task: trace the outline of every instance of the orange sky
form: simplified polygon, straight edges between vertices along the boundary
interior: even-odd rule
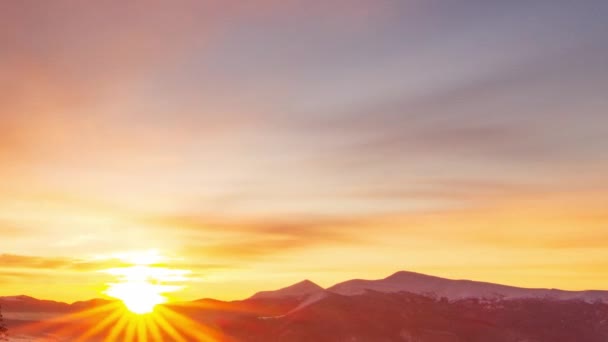
[[[455,2],[329,1],[254,1],[230,3],[206,1],[107,1],[95,4],[72,1],[4,1],[0,9],[0,295],[22,294],[67,301],[99,297],[113,277],[100,271],[125,264],[116,254],[157,249],[166,267],[191,271],[185,288],[171,295],[178,299],[246,297],[258,290],[280,287],[307,278],[326,286],[351,278],[379,278],[400,270],[534,287],[557,287],[567,289],[608,289],[608,123],[606,90],[608,86],[608,46],[605,2],[538,1],[533,3],[482,4],[473,0]]]

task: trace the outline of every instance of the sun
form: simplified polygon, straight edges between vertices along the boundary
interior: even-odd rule
[[[145,314],[150,313],[154,310],[155,306],[166,302],[168,300],[161,293],[162,290],[156,285],[146,282],[132,281],[134,282],[116,283],[111,285],[106,292],[107,295],[121,300],[127,308],[130,311],[136,314]]]
[[[190,272],[186,270],[173,269],[152,265],[161,259],[160,255],[148,251],[143,253],[131,253],[120,258],[134,265],[130,266],[115,268],[104,270],[104,272],[113,275],[118,281],[109,283],[105,293],[109,296],[121,300],[130,312],[137,314],[147,314],[152,312],[157,305],[167,302],[168,300],[164,294],[177,291],[184,287],[176,284],[187,280],[186,275]]]
[[[51,320],[24,325],[24,329],[46,334],[50,331],[57,336],[76,336],[69,341],[90,341],[94,340],[113,341],[190,341],[213,342],[226,340],[221,332],[203,324],[174,309],[189,307],[193,308],[210,307],[206,304],[194,303],[176,303],[172,306],[159,304],[171,302],[167,294],[182,290],[190,279],[192,271],[168,267],[172,260],[181,260],[175,257],[171,258],[165,257],[155,250],[140,252],[132,252],[99,256],[99,259],[115,262],[118,267],[100,270],[98,271],[110,275],[112,280],[106,283],[107,287],[104,293],[109,296],[120,300],[74,312]],[[80,324],[66,325],[65,322],[86,322],[84,329]]]

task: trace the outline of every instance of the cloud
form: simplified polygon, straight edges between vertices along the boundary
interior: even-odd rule
[[[67,257],[54,257],[6,254],[0,254],[0,268],[5,269],[18,269],[41,270],[45,271],[52,270],[77,271],[96,271],[118,265],[117,264],[117,260],[99,262]]]
[[[305,122],[315,133],[344,139],[341,149],[333,151],[336,162],[352,159],[380,163],[384,161],[425,161],[427,155],[437,158],[460,158],[523,165],[541,162],[553,163],[579,157],[590,151],[588,139],[592,139],[601,146],[606,146],[606,140],[598,133],[589,136],[590,131],[603,131],[589,127],[585,123],[606,121],[595,110],[581,112],[573,117],[569,109],[584,105],[578,101],[583,98],[593,98],[600,104],[598,95],[594,95],[605,83],[606,72],[592,67],[598,65],[599,56],[606,56],[606,51],[588,51],[584,55],[577,50],[549,60],[545,56],[494,69],[473,79],[463,79],[453,84],[440,84],[425,94],[413,98],[403,95],[367,103],[363,107],[348,111],[339,116],[329,116]],[[571,136],[577,136],[578,140],[560,134],[568,124],[572,127]],[[598,157],[599,149],[585,158],[590,160]],[[567,94],[564,98],[552,96],[557,92]]]
[[[61,258],[49,258],[33,256],[29,256],[6,254],[2,254],[0,257],[0,264],[5,268],[41,268],[45,269],[52,268],[60,268],[73,265],[74,261],[69,259]]]
[[[270,218],[265,220],[227,219],[223,220],[217,217],[207,219],[195,216],[154,217],[151,221],[162,229],[171,229],[190,239],[184,241],[184,247],[179,251],[194,261],[200,258],[214,258],[235,260],[243,260],[243,258],[263,258],[275,255],[279,255],[294,250],[300,250],[322,245],[345,245],[362,243],[365,237],[357,235],[355,225],[362,226],[364,219],[328,218],[324,219],[302,218],[294,218],[290,220],[283,220]]]
[[[206,272],[243,271],[264,263],[291,270],[290,259],[324,250],[349,251],[326,266],[339,269],[361,257],[370,269],[387,264],[386,260],[412,257],[405,245],[420,251],[419,260],[431,259],[440,248],[447,254],[482,248],[564,251],[572,247],[600,249],[606,198],[575,190],[606,187],[608,137],[605,92],[608,87],[606,29],[598,3],[539,2],[534,4],[469,1],[454,3],[375,1],[260,1],[233,3],[212,1],[59,2],[0,1],[1,43],[0,83],[8,85],[0,91],[0,246],[7,254],[0,256],[0,267],[6,274],[59,272],[84,278],[91,272],[121,264],[116,260],[88,260],[86,255],[159,246],[184,258],[166,265]],[[569,201],[555,201],[556,196],[570,196]]]

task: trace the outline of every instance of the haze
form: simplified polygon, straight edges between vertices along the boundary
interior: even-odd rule
[[[0,295],[26,294],[42,298],[69,301],[99,297],[112,277],[104,271],[124,264],[123,254],[154,250],[163,256],[160,266],[189,272],[186,286],[171,294],[176,299],[241,299],[263,289],[276,288],[309,278],[325,287],[349,278],[379,278],[402,269],[454,278],[465,278],[529,287],[557,287],[565,289],[608,288],[608,114],[608,26],[606,1],[361,1],[268,1],[103,1],[1,1],[0,12]]]

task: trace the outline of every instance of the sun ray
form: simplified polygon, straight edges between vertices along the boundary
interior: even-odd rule
[[[162,341],[162,337],[156,319],[156,315],[151,315],[147,321],[147,323],[146,327],[153,339],[153,341]]]
[[[135,314],[122,305],[111,303],[103,306],[55,318],[51,321],[37,325],[39,332],[38,336],[46,335],[61,338],[67,338],[75,342],[86,342],[97,336],[106,335],[104,341],[110,342],[121,341],[135,341],[139,342],[171,340],[177,342],[198,341],[203,342],[226,341],[226,336],[210,327],[200,323],[182,313],[175,311],[172,307],[158,306],[152,313],[141,315]]]
[[[162,314],[161,312],[158,312],[156,316],[160,328],[173,338],[178,342],[188,342],[183,336],[183,335],[178,332],[173,325],[170,324]]]
[[[123,331],[129,320],[129,319],[128,315],[124,314],[123,314],[120,319],[115,326],[111,329],[110,334],[103,340],[109,342],[114,342],[119,340],[118,337]]]
[[[174,322],[174,325],[180,328],[188,334],[195,338],[198,341],[205,341],[214,342],[220,340],[220,334],[216,331],[193,320],[168,308],[163,307],[159,307],[159,314],[163,315],[172,322]]]
[[[100,322],[91,328],[86,331],[83,335],[79,336],[76,340],[78,342],[83,341],[81,342],[86,342],[88,338],[100,332],[111,324],[117,322],[121,318],[122,312],[117,310],[105,318]]]
[[[105,304],[99,307],[91,308],[81,311],[55,317],[37,322],[24,325],[15,330],[16,333],[34,333],[38,331],[62,324],[63,323],[72,322],[75,320],[90,318],[98,314],[111,311],[115,309],[119,306],[118,302],[110,302],[112,303]],[[64,333],[76,329],[73,325],[68,325],[57,330],[56,333]]]
[[[145,327],[149,324],[148,315],[147,315],[140,317],[137,319],[136,330],[137,341],[140,342],[147,342],[148,340],[147,327]]]
[[[90,311],[86,315],[78,316],[80,320],[98,320],[100,315],[104,314],[108,314],[112,315],[120,310],[120,305],[117,303],[112,303],[108,305],[104,305],[103,310],[96,310],[94,309],[85,311]],[[67,334],[71,336],[74,332],[78,329],[79,325],[71,324],[64,326],[54,332],[59,336],[63,336]],[[69,320],[64,320],[64,322],[73,322],[73,318]]]
[[[130,266],[120,267],[101,271],[116,276],[116,281],[108,284],[105,294],[120,299],[110,303],[36,323],[28,327],[30,331],[39,331],[38,336],[44,335],[55,336],[77,342],[85,342],[99,336],[105,335],[104,342],[129,341],[146,342],[149,338],[155,341],[172,340],[178,342],[187,342],[193,338],[197,341],[208,342],[221,340],[217,332],[174,310],[162,304],[169,300],[164,294],[184,288],[179,283],[188,280],[186,276],[191,271],[162,267],[157,262],[163,258],[157,252],[144,254],[134,253],[125,256],[125,261],[133,264]],[[174,304],[176,308],[214,308],[213,305],[190,306]]]
[[[125,330],[125,336],[123,340],[131,342],[131,341],[135,341],[134,336],[135,338],[136,331],[136,327],[139,317],[130,317],[129,321],[128,319],[128,324]]]

